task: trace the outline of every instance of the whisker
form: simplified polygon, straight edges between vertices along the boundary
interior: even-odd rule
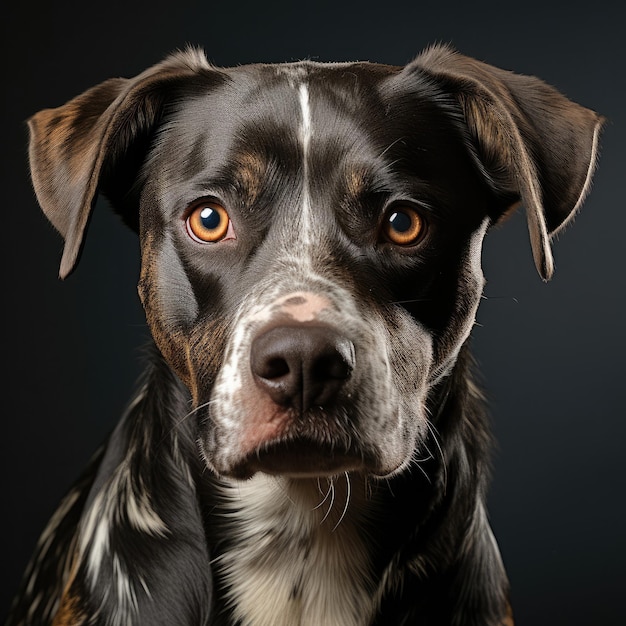
[[[428,454],[427,456],[421,457],[414,456],[413,461],[420,463],[426,462],[435,458],[434,456],[428,447],[428,446],[424,445],[425,449]]]
[[[196,412],[210,405],[213,401],[210,400],[206,402],[199,405],[190,411],[185,415],[184,419],[186,419],[192,415]]]
[[[328,517],[334,505],[335,495],[334,478],[331,477],[329,480],[330,487],[329,491],[331,494],[331,499],[327,510],[325,514],[320,523],[320,525],[323,524]]]
[[[199,405],[177,420],[173,424],[162,437],[157,446],[158,449],[163,445],[165,441],[171,437],[172,433],[176,431],[184,422],[196,412],[210,405],[212,401],[208,401]],[[209,414],[209,419],[213,419],[212,418]]]
[[[395,140],[390,144],[380,153],[379,157],[380,157],[384,156],[386,152],[390,150],[393,146],[400,142],[404,140],[404,137],[399,137],[399,138]]]
[[[432,485],[432,481],[430,477],[426,471],[420,464],[421,459],[414,459],[415,463],[415,465],[421,472],[430,485],[431,483]],[[432,456],[429,458],[433,458]]]
[[[439,452],[442,461],[443,471],[443,477],[444,495],[446,491],[448,475],[447,474],[447,466],[445,456],[442,448],[439,441],[440,436],[436,428],[428,418],[426,423]]]
[[[333,528],[331,532],[334,532],[340,524],[346,515],[351,495],[351,484],[349,476],[347,472],[343,472],[346,479],[346,494],[345,505],[343,510],[339,519]]]
[[[417,298],[415,299],[399,300],[388,303],[394,305],[399,304],[405,304],[421,302],[427,302],[432,301],[432,298]]]
[[[516,304],[519,304],[519,299],[513,296],[494,296],[483,294],[482,293],[481,298],[481,299],[488,300],[507,300],[511,301]]]
[[[329,488],[325,494],[325,496],[321,488],[320,481],[319,477],[317,480],[318,486],[319,492],[320,490],[320,495],[324,495],[324,497],[319,503],[319,504],[314,507],[313,510],[316,510],[320,508],[329,497],[332,487],[332,481],[333,480],[329,481]],[[325,519],[327,518],[328,512],[327,512],[324,518]]]

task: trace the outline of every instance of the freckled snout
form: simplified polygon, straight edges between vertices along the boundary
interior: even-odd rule
[[[294,325],[273,327],[257,336],[252,343],[250,355],[250,364],[255,383],[276,404],[282,407],[294,409],[301,413],[314,406],[327,406],[332,404],[338,393],[350,378],[355,364],[355,352],[353,343],[330,327],[313,325]]]

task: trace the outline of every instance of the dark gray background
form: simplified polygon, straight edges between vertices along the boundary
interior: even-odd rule
[[[41,529],[60,498],[119,416],[139,374],[141,347],[147,333],[135,289],[138,272],[137,242],[102,205],[98,205],[79,270],[63,283],[56,280],[62,242],[37,208],[27,175],[25,118],[41,108],[56,106],[109,76],[132,76],[188,42],[201,45],[217,65],[310,58],[322,60],[370,60],[402,65],[431,42],[450,42],[465,53],[506,68],[542,77],[573,99],[606,115],[609,120],[603,137],[600,165],[592,192],[579,217],[555,245],[557,272],[551,284],[543,284],[533,268],[523,214],[517,215],[490,236],[483,257],[488,282],[475,333],[475,351],[484,376],[499,444],[495,457],[495,477],[489,498],[491,518],[511,578],[517,623],[531,626],[626,624],[626,534],[623,388],[626,214],[623,197],[626,149],[624,13],[618,2],[506,3],[397,2],[221,3],[154,0],[150,3],[86,2],[12,3],[2,14],[1,188],[4,196],[2,251],[3,380],[0,446],[2,503],[0,616],[4,612]]]

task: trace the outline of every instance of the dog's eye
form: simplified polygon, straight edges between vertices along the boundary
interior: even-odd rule
[[[214,243],[228,239],[236,239],[229,216],[224,207],[214,202],[204,202],[193,209],[186,219],[187,230],[190,236],[197,241],[203,243]]]
[[[421,238],[425,229],[425,223],[421,216],[413,207],[407,206],[391,208],[385,217],[382,227],[382,236],[388,241],[397,245],[404,246],[408,246],[416,244]]]

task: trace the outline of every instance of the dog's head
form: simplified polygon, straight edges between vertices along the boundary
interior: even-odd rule
[[[573,216],[587,192],[594,167],[600,117],[568,100],[536,78],[511,74],[441,47],[431,49],[403,68],[364,63],[337,64],[299,63],[217,69],[195,50],[177,54],[135,78],[108,80],[59,108],[38,113],[30,120],[32,176],[40,205],[66,241],[60,275],[67,276],[77,261],[94,199],[100,190],[141,238],[142,264],[139,290],[156,344],[193,396],[201,449],[209,466],[219,474],[244,477],[258,471],[296,475],[326,475],[354,469],[385,477],[406,467],[426,435],[428,394],[450,370],[472,327],[483,285],[480,256],[486,230],[520,202],[525,206],[535,263],[546,281],[553,272],[550,238]]]

